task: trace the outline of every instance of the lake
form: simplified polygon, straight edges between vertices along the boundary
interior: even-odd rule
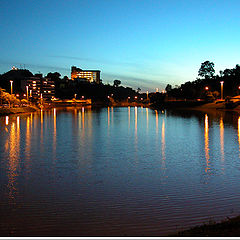
[[[240,118],[238,114],[229,112],[216,112],[210,113],[193,111],[156,111],[146,108],[131,107],[126,108],[78,108],[54,109],[33,113],[0,117],[0,215],[0,236],[164,236],[197,225],[213,221],[218,221],[240,214]]]

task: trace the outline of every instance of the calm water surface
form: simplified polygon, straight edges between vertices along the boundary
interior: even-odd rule
[[[105,108],[96,110],[89,108],[72,108],[68,109],[54,109],[37,113],[0,117],[0,236],[161,236],[213,220],[217,221],[240,214],[240,119],[238,114],[229,113],[177,112],[156,111],[143,108]]]

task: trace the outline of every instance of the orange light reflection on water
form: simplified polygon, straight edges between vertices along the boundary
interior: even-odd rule
[[[149,117],[148,113],[149,115],[148,108],[146,108],[146,114],[147,128],[148,131],[148,127]]]
[[[240,115],[238,118],[238,137],[239,149],[239,153],[240,151]]]
[[[207,173],[210,168],[209,167],[209,158],[210,160],[209,151],[209,129],[208,116],[209,115],[205,114],[205,126],[204,131],[205,147],[205,151],[206,165],[205,172]]]
[[[85,111],[83,106],[82,108],[82,127],[84,130],[84,125],[85,121],[84,117]]]
[[[25,157],[26,169],[28,173],[31,171],[30,163],[31,159],[30,160],[31,144],[31,133],[32,119],[28,115],[26,122],[26,136],[25,145],[26,143],[25,152]]]
[[[135,107],[135,137],[137,134],[137,129],[138,125],[137,127],[138,121],[137,123],[138,119],[137,120],[138,116],[138,109],[139,108]]]
[[[128,107],[128,126],[130,129],[130,113],[131,109],[129,105]]]
[[[223,119],[221,116],[220,121],[220,125],[219,123],[220,129],[220,140],[221,154],[221,161],[224,162],[224,126]]]
[[[54,108],[53,111],[53,152],[55,156],[56,152],[56,138],[57,134],[56,123],[56,116],[57,118],[56,108]]]
[[[162,123],[162,134],[161,139],[162,137],[161,141],[162,139],[162,167],[165,169],[166,166],[165,165],[166,158],[165,153],[165,149],[166,145],[165,144],[165,122],[163,118]]]
[[[156,134],[158,134],[158,112],[159,111],[155,110],[156,118]]]
[[[18,171],[19,161],[20,141],[20,129],[19,118],[17,118],[17,128],[14,121],[13,123],[12,121],[9,138],[6,143],[5,146],[6,151],[9,151],[9,157],[8,176],[8,183],[9,197],[9,201],[13,204],[15,204],[15,199],[18,192],[17,187],[17,178],[19,174]]]
[[[108,113],[108,129],[110,125],[110,108],[109,106],[107,111]]]

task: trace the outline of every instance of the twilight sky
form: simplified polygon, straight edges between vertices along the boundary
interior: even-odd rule
[[[164,0],[62,0],[0,0],[0,74],[9,71],[13,65],[19,68],[24,66],[35,74],[39,71],[44,74],[57,71],[64,75],[70,76],[70,69],[72,65],[85,69],[96,69],[101,70],[101,77],[104,83],[112,83],[114,79],[120,79],[123,85],[135,88],[141,87],[142,91],[158,89],[164,89],[167,84],[178,85],[187,81],[192,81],[196,79],[201,63],[207,60],[214,61],[216,72],[227,68],[231,68],[240,63],[240,0],[225,0]]]

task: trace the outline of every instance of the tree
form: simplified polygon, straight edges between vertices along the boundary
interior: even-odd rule
[[[223,75],[226,77],[232,76],[233,74],[233,70],[231,69],[226,69],[223,71]]]
[[[60,78],[61,74],[57,72],[51,73],[53,72],[49,72],[47,75],[47,78],[49,78],[53,81],[55,82],[60,80]]]
[[[12,103],[12,105],[19,104],[20,104],[19,98],[18,100],[13,94],[10,94],[6,92],[5,91],[4,89],[0,88],[0,93],[1,105],[2,103],[3,102],[7,102],[9,105],[10,108]]]
[[[165,89],[167,93],[171,91],[172,90],[172,86],[169,84],[168,83]]]
[[[63,79],[64,81],[68,81],[69,80],[68,76],[64,76]],[[60,77],[60,76],[59,75],[59,77]]]
[[[114,86],[117,87],[121,84],[121,81],[119,80],[114,80]]]
[[[138,94],[141,90],[141,88],[137,88],[137,92]]]
[[[215,72],[214,67],[214,63],[209,61],[206,61],[202,63],[200,68],[198,72],[198,75],[205,78],[205,79],[210,78],[212,78],[214,76]]]

